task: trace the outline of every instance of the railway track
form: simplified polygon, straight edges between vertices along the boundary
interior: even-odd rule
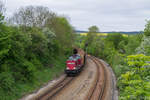
[[[95,63],[97,67],[97,77],[96,78],[94,88],[93,86],[90,93],[89,91],[89,94],[87,98],[89,100],[105,100],[105,96],[107,81],[107,75],[106,70],[103,64],[100,60],[95,57],[91,56],[89,56],[92,61],[95,62]]]
[[[44,94],[37,98],[36,100],[51,100],[55,95],[56,97],[56,93],[57,94],[65,87],[75,78],[73,77],[65,77],[63,80],[58,83],[52,88]]]
[[[106,100],[105,96],[107,95],[105,95],[107,84],[107,73],[105,68],[102,62],[97,58],[92,56],[88,56],[96,65],[97,70],[96,71],[96,75],[95,80],[89,92],[88,90],[87,93],[88,91],[86,99],[84,100]],[[64,88],[68,86],[71,82],[72,81],[76,78],[74,77],[65,77],[63,80],[58,83],[45,93],[36,99],[37,100],[53,100],[53,98],[54,98],[62,91],[63,91]]]

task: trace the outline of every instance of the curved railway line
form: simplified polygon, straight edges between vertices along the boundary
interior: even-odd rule
[[[108,100],[104,97],[108,96],[106,95],[107,83],[107,73],[106,69],[104,65],[98,58],[91,56],[86,56],[94,62],[97,68],[98,69],[94,72],[96,72],[96,76],[93,83],[92,88],[91,86],[90,91],[87,91],[86,100]],[[68,84],[71,84],[71,80],[72,81],[76,78],[74,77],[68,77],[66,76],[65,78],[55,85],[45,93],[37,98],[36,100],[53,100],[53,98],[57,96],[60,92],[61,90],[62,92],[64,88],[67,87]]]
[[[93,62],[95,62],[97,69],[97,75],[95,83],[95,86],[91,89],[93,90],[89,93],[88,97],[88,100],[104,100],[105,96],[106,87],[107,83],[107,73],[105,68],[102,62],[98,59],[96,57],[90,56],[91,60],[93,60]]]

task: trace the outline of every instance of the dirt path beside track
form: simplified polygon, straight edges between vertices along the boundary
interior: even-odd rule
[[[92,88],[93,83],[95,80],[96,74],[97,72],[95,63],[90,59],[88,57],[87,59],[86,63],[87,62],[83,71],[76,77],[75,77],[76,79],[74,80],[56,96],[53,98],[50,99],[53,100],[85,100],[86,96],[87,98],[88,92],[90,89],[91,86]]]

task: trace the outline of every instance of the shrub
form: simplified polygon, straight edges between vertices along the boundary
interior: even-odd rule
[[[0,89],[4,89],[2,90],[9,92],[10,90],[11,92],[14,86],[15,81],[14,78],[10,72],[3,72],[1,73],[0,74]]]
[[[150,96],[150,85],[149,81],[150,81],[149,77],[150,73],[150,66],[149,62],[150,60],[150,56],[146,56],[142,54],[138,54],[136,55],[131,55],[127,56],[127,60],[126,60],[127,62],[129,71],[127,71],[119,77],[118,81],[118,85],[120,90],[120,100],[125,100],[123,99],[132,100],[150,100],[147,98],[145,98]]]
[[[24,81],[34,81],[35,74],[36,70],[36,68],[32,63],[28,61],[24,61],[23,64],[22,63],[20,67],[21,67],[20,73],[21,71],[21,75],[22,73],[23,75],[26,80]]]

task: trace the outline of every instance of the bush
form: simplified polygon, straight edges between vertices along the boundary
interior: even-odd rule
[[[15,81],[14,78],[10,72],[4,72],[0,73],[0,89],[3,89],[4,91],[11,92],[14,86]]]
[[[40,60],[39,60],[35,57],[34,56],[31,60],[31,62],[36,68],[36,69],[40,70],[44,67],[43,66]]]
[[[25,62],[20,63],[18,67],[17,68],[19,69],[17,69],[19,73],[20,73],[22,77],[18,77],[20,78],[20,80],[24,81],[28,81],[33,82],[35,77],[36,68],[32,63],[28,61],[23,61]]]
[[[137,54],[139,55],[133,55],[127,56],[127,63],[128,71],[127,71],[118,78],[118,84],[120,91],[120,99],[123,100],[125,99],[130,100],[150,100],[147,98],[145,98],[150,96],[150,84],[149,82],[150,80],[148,76],[150,75],[150,64],[148,63],[150,60],[150,56],[146,56],[142,54]]]

